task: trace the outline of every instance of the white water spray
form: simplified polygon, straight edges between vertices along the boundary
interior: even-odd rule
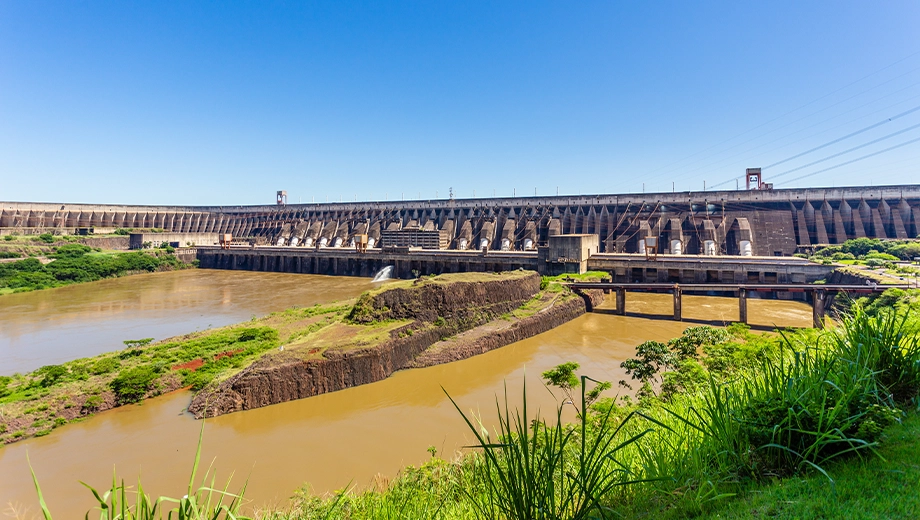
[[[380,271],[378,271],[372,280],[372,282],[379,282],[391,279],[393,279],[394,266],[384,266]]]

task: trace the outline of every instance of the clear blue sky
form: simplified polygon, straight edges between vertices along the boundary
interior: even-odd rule
[[[645,191],[698,190],[722,182],[732,190],[745,167],[767,166],[920,106],[920,2],[624,2],[98,2],[11,0],[0,2],[0,200],[176,204],[272,204],[275,190],[287,189],[290,202],[442,197],[452,188],[458,197],[527,194],[619,193]],[[787,187],[920,182],[920,140],[801,180],[796,178],[920,138],[920,110],[764,171],[766,180]],[[775,178],[780,174],[857,146],[861,148]]]

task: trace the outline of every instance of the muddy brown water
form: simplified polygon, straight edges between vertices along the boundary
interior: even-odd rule
[[[539,382],[539,373],[563,362],[576,361],[582,365],[581,373],[615,382],[625,377],[618,364],[632,355],[635,345],[650,339],[664,340],[680,334],[690,323],[604,313],[612,307],[606,303],[598,313],[588,314],[544,334],[463,361],[427,368],[399,372],[384,381],[320,396],[211,419],[205,423],[202,464],[213,462],[219,480],[233,474],[236,485],[249,478],[247,494],[251,508],[284,504],[297,488],[307,482],[315,492],[328,492],[351,484],[361,486],[393,476],[400,468],[421,463],[430,456],[425,450],[431,445],[448,457],[472,441],[472,436],[441,388],[455,398],[464,412],[482,413],[487,422],[494,416],[496,396],[507,386],[512,405],[521,404],[521,388],[526,376],[530,411],[539,407],[548,415],[555,409],[555,398]],[[135,405],[112,410],[80,423],[66,425],[45,436],[0,448],[0,510],[38,512],[26,458],[28,452],[51,511],[61,518],[82,516],[92,505],[91,495],[77,480],[102,488],[110,482],[113,465],[130,485],[142,474],[145,490],[156,495],[180,496],[185,493],[201,424],[183,412],[190,399],[189,392],[178,392]],[[771,300],[750,300],[748,310],[753,322],[764,325],[809,326],[811,309],[803,303]],[[684,296],[684,317],[697,320],[737,319],[737,300],[726,298]],[[667,314],[672,304],[670,295],[628,294],[628,310]],[[333,278],[326,283],[350,287],[353,279]]]
[[[198,330],[227,325],[296,305],[305,306],[354,297],[373,286],[369,279],[236,271],[196,270],[144,274],[38,291],[0,296],[0,375],[31,371],[39,367],[124,348],[122,341],[150,337],[161,339]]]

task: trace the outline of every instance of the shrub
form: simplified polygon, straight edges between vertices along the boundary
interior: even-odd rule
[[[888,248],[887,253],[898,257],[903,260],[911,260],[916,257],[920,257],[920,242],[915,241],[911,242],[899,243]]]
[[[153,367],[147,366],[140,366],[121,371],[115,379],[110,382],[110,386],[115,394],[118,401],[123,404],[136,402],[140,401],[151,388],[154,381],[158,375],[157,371]]]
[[[873,249],[877,251],[882,248],[882,243],[879,239],[860,238],[845,241],[840,247],[841,251],[845,253],[849,253],[858,256],[866,255],[869,251]]]
[[[115,236],[116,235],[126,236],[130,234],[130,229],[119,228],[114,231]]]
[[[54,242],[55,240],[53,234],[49,233],[42,233],[37,237],[38,241],[41,241],[49,244]]]
[[[8,376],[0,376],[0,398],[7,396],[11,393],[8,387],[9,384],[12,380],[12,378]]]
[[[899,258],[893,255],[879,252],[871,251],[865,255],[865,260],[880,260],[888,262],[893,262],[899,260]]]
[[[66,244],[57,248],[56,253],[52,256],[55,258],[79,258],[93,250],[90,247],[82,244]]]
[[[14,240],[14,237],[11,235],[5,235],[4,238],[5,241],[10,241]]]
[[[832,259],[836,261],[845,260],[855,260],[856,258],[852,253],[848,253],[838,252],[833,254]]]
[[[98,360],[94,363],[90,369],[90,372],[95,375],[100,375],[112,372],[113,371],[118,368],[120,364],[118,360],[114,358],[106,358]]]
[[[64,379],[68,372],[66,368],[60,365],[46,365],[35,371],[34,375],[43,377],[40,383],[40,386],[45,387],[49,387]]]
[[[83,409],[88,411],[92,411],[96,410],[100,407],[103,402],[101,396],[97,395],[92,395],[86,399],[83,405]]]

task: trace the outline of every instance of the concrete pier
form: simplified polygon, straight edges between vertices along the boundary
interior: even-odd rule
[[[685,293],[710,294],[714,292],[733,293],[737,295],[739,307],[739,322],[748,323],[749,316],[747,302],[750,291],[761,293],[797,293],[809,295],[813,311],[813,327],[824,328],[827,305],[833,295],[840,293],[857,294],[879,293],[891,288],[908,289],[909,285],[889,285],[877,286],[834,284],[808,284],[786,285],[771,284],[755,285],[722,284],[718,285],[708,284],[622,284],[603,282],[575,282],[567,284],[574,289],[598,289],[616,292],[616,315],[626,315],[626,291],[645,292],[670,292],[673,297],[673,320],[682,321],[682,297]]]

